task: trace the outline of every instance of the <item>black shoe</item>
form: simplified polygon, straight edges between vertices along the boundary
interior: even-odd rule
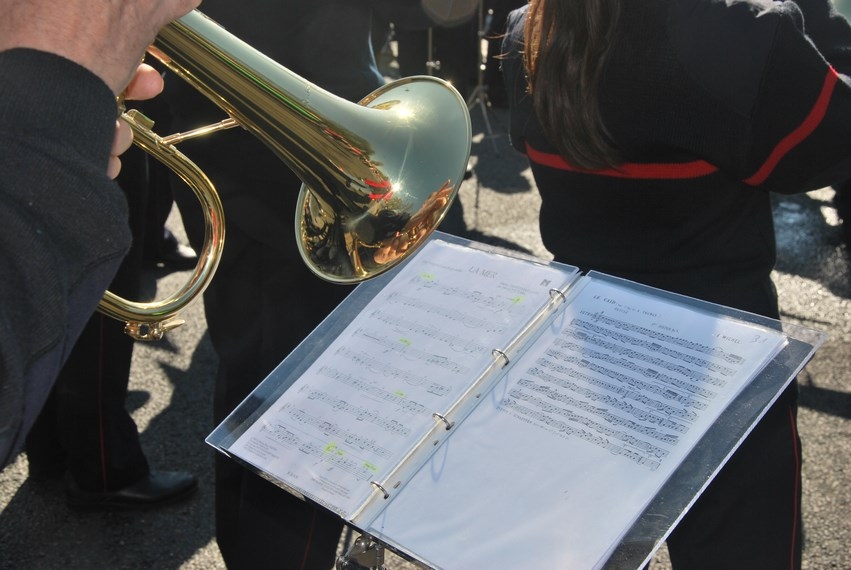
[[[66,471],[66,466],[64,460],[57,460],[53,458],[45,459],[36,459],[36,454],[28,452],[28,479],[38,483],[58,480],[61,481],[65,475]],[[57,453],[57,457],[62,456]]]
[[[66,489],[68,505],[73,508],[83,510],[136,509],[153,508],[183,500],[192,495],[197,488],[197,480],[192,474],[184,472],[152,471],[148,476],[129,486],[119,490],[108,492],[90,492],[82,490],[77,486],[72,477],[68,477]]]
[[[35,467],[31,464],[28,470],[28,480],[38,483],[43,483],[53,481],[61,481],[65,475],[66,469],[64,464],[60,464],[48,466],[43,466]]]

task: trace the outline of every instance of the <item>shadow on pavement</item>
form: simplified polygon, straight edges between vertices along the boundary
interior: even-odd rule
[[[0,570],[86,568],[92,570],[120,569],[179,568],[210,544],[214,549],[212,450],[203,442],[212,425],[212,383],[215,361],[204,337],[194,352],[189,369],[181,370],[155,360],[146,363],[173,386],[170,400],[157,390],[133,389],[129,399],[130,409],[157,408],[141,433],[142,444],[152,469],[185,470],[195,473],[199,480],[199,491],[186,502],[143,511],[77,512],[66,507],[63,480],[56,479],[37,483],[27,479],[26,458],[22,456],[8,468],[23,481],[0,515]]]

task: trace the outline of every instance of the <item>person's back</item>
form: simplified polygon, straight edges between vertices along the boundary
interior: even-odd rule
[[[799,193],[847,179],[851,169],[851,81],[841,73],[851,50],[851,29],[843,19],[831,15],[828,0],[803,0],[799,2],[687,0],[586,0],[577,3],[531,0],[530,5],[511,14],[504,46],[503,70],[509,97],[512,145],[527,155],[542,199],[540,227],[544,244],[558,261],[613,274],[653,286],[776,318],[780,312],[770,275],[776,258],[770,192]],[[801,563],[800,446],[796,427],[797,385],[794,381],[780,396],[667,539],[674,568],[799,568]]]

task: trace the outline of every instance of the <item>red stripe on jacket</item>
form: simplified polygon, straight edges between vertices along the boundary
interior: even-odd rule
[[[712,174],[718,171],[717,167],[703,160],[698,160],[681,163],[624,163],[615,168],[595,170],[580,168],[567,163],[560,155],[536,150],[526,142],[526,154],[532,162],[544,166],[561,170],[584,173],[592,175],[636,179],[687,179],[696,178]],[[823,84],[821,92],[809,114],[800,125],[778,143],[755,174],[743,181],[747,184],[754,186],[759,185],[767,179],[785,155],[809,136],[823,120],[835,87],[838,81],[838,75],[834,69],[830,68]]]
[[[764,182],[784,156],[814,131],[824,118],[835,87],[838,81],[838,73],[830,66],[822,88],[821,93],[809,114],[799,126],[779,142],[762,166],[754,175],[744,181],[748,184],[755,186]]]
[[[680,179],[695,178],[714,173],[719,169],[706,161],[700,160],[684,163],[623,163],[616,168],[596,170],[585,169],[571,165],[564,160],[560,155],[539,151],[531,147],[527,141],[526,146],[526,153],[531,161],[541,165],[562,170],[570,171],[602,176],[637,179]]]

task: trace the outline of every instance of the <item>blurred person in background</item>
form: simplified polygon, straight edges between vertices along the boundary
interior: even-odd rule
[[[716,1],[536,0],[509,15],[502,65],[509,98],[511,144],[527,156],[541,197],[540,228],[544,244],[556,260],[777,319],[779,306],[771,275],[777,253],[769,192],[801,193],[848,179],[851,169],[851,33],[847,22],[832,11],[828,0],[801,0],[797,3],[766,0]],[[797,384],[793,382],[779,397],[667,539],[673,568],[801,568],[801,454],[796,422]]]

